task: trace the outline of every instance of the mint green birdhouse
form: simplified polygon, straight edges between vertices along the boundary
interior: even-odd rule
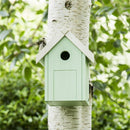
[[[63,34],[59,32],[59,33],[56,34],[55,40],[52,41],[45,46],[38,54],[36,60],[36,62],[43,61],[45,60],[45,100],[49,105],[56,106],[78,106],[87,105],[89,102],[89,61],[95,62],[94,61],[94,57],[91,51],[85,46],[70,32]]]

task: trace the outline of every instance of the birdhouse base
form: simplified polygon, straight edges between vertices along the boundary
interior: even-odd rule
[[[82,101],[47,101],[45,102],[51,106],[84,106],[89,105],[89,101],[84,101],[86,100]]]

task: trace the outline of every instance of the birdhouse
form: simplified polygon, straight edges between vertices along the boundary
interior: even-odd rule
[[[76,38],[71,32],[68,32],[64,34],[60,33],[54,38],[55,40],[48,43],[47,44],[38,54],[36,60],[36,62],[43,61],[45,60],[45,100],[49,105],[56,106],[76,106],[87,105],[89,102],[89,61],[94,61],[94,57],[91,51]]]

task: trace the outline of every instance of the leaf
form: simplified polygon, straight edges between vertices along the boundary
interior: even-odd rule
[[[0,40],[4,40],[7,36],[12,30],[10,28],[9,30],[5,30],[0,33]]]
[[[21,51],[22,52],[24,52],[29,53],[30,51],[30,50],[26,48],[22,48]]]
[[[101,91],[104,91],[107,86],[107,84],[102,82],[103,81],[93,81],[92,83],[95,88]]]
[[[42,14],[43,13],[43,9],[42,11],[41,9],[37,11],[36,14]]]
[[[46,22],[48,18],[48,8],[43,14],[43,20],[41,21]]]
[[[48,112],[47,112],[42,116],[41,121],[42,121],[47,118],[48,114]]]
[[[104,12],[108,11],[110,8],[111,7],[103,7],[99,9],[96,13],[96,15],[100,15]]]
[[[112,14],[117,17],[120,15],[120,14],[117,8],[116,9]]]
[[[109,4],[111,0],[104,0],[102,1],[106,4]]]
[[[22,73],[25,80],[29,81],[31,77],[31,75],[32,73],[30,68],[28,67],[26,67],[24,68]]]
[[[126,52],[130,53],[130,49],[129,48]]]
[[[127,21],[130,25],[130,18],[127,18]]]
[[[21,60],[24,56],[26,54],[23,53],[21,53],[17,56],[17,60]]]
[[[17,42],[14,40],[11,41],[8,41],[8,45],[9,47],[13,45],[13,44]]]
[[[108,35],[109,35],[108,31],[102,26],[100,27],[102,32],[107,34]]]
[[[12,70],[14,67],[17,61],[17,60],[16,56],[12,61],[10,66],[10,70]]]
[[[8,55],[6,58],[5,56],[5,60],[6,60],[10,61],[14,56],[14,54],[12,54]]]
[[[4,44],[1,44],[0,47],[0,54],[3,49],[4,47]]]
[[[102,5],[103,4],[98,1],[95,1],[95,3],[96,5],[101,7]]]
[[[92,32],[92,37],[95,42],[97,39],[97,34],[95,29],[93,29]]]
[[[121,30],[122,29],[124,25],[123,24],[120,20],[117,20],[115,24],[115,26],[117,30]]]
[[[5,17],[9,16],[8,12],[6,11],[0,11],[0,15],[3,17]]]
[[[126,44],[128,41],[128,39],[124,37],[123,40]]]
[[[23,32],[20,32],[20,37],[22,37],[24,35],[25,31],[21,31]]]
[[[31,63],[35,66],[42,68],[44,67],[39,63],[37,63],[37,65],[35,60],[32,60]]]
[[[102,56],[98,55],[95,57],[95,59],[97,63],[100,63],[106,67],[108,67],[108,66],[110,63],[110,61],[106,58]]]
[[[130,80],[130,74],[127,75],[127,80]]]
[[[129,69],[129,66],[125,64],[119,64],[118,66],[121,72],[122,71],[126,70],[129,71],[126,69]]]
[[[108,15],[112,15],[116,9],[117,8],[114,8],[110,9],[107,13]]]
[[[121,40],[119,39],[117,39],[113,44],[115,48],[119,48],[121,43]]]

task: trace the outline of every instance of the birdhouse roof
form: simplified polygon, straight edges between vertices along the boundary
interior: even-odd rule
[[[51,50],[55,45],[59,43],[59,42],[62,38],[67,37],[78,49],[79,47],[79,49],[90,61],[94,62],[94,57],[93,53],[89,50],[87,46],[86,46],[77,38],[70,32],[67,32],[64,34],[60,32],[59,31],[56,35],[56,38],[55,36],[52,42],[52,40],[48,43],[47,44],[42,50],[40,50],[36,57],[36,63],[38,63],[50,50],[51,52]]]

